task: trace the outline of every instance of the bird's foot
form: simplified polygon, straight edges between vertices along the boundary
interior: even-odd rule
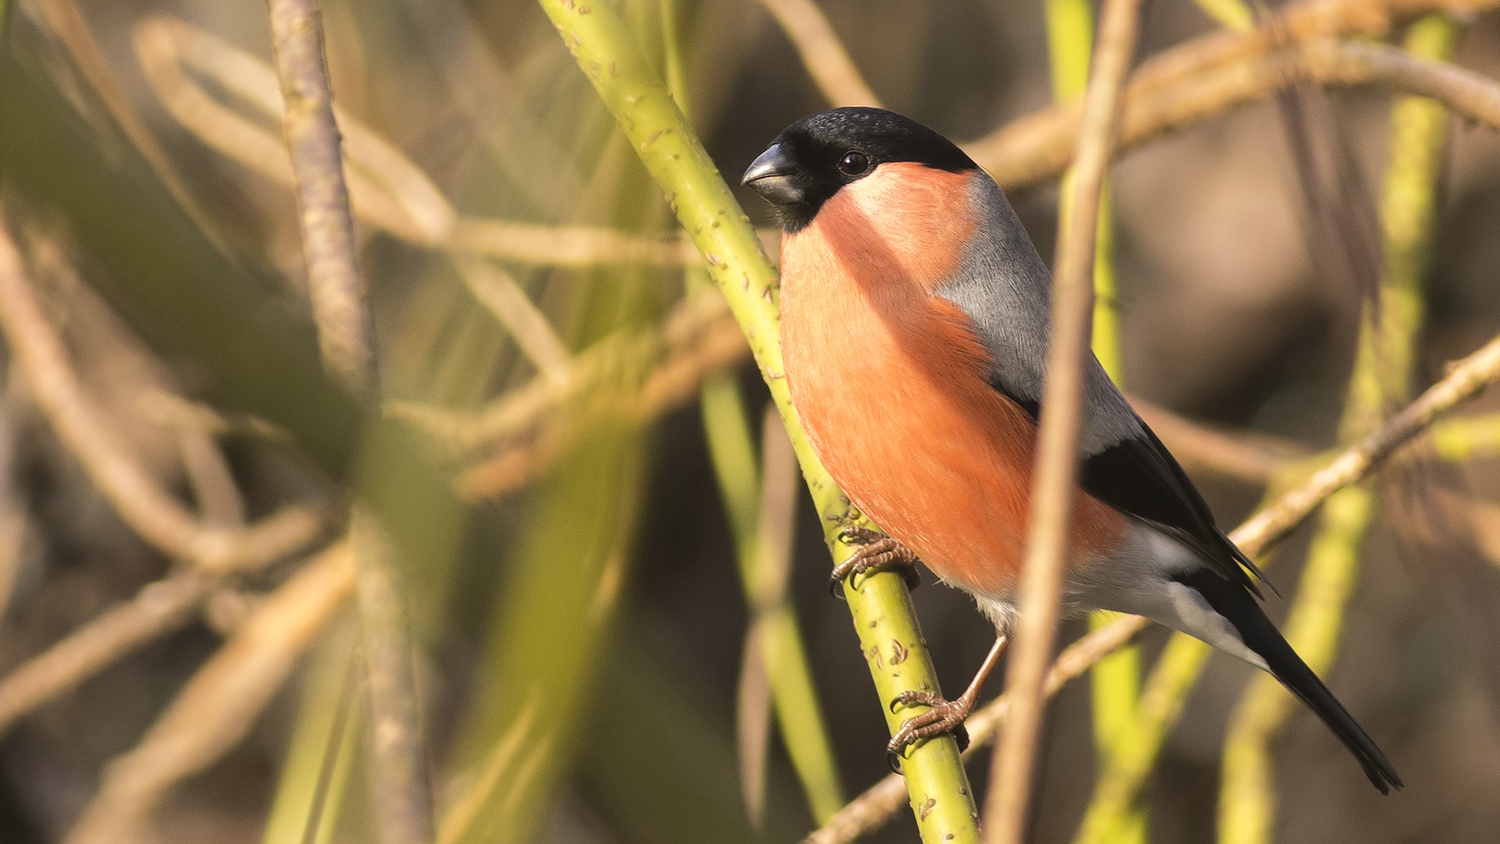
[[[847,578],[876,569],[899,567],[909,589],[914,589],[922,582],[915,566],[918,561],[916,554],[886,534],[860,526],[850,526],[840,532],[839,539],[847,544],[856,546],[853,554],[844,562],[834,568],[831,574],[829,587],[830,593],[837,597],[842,595],[842,583]]]
[[[958,744],[960,752],[967,748],[970,739],[963,724],[974,709],[985,682],[1007,649],[1008,637],[1003,634],[997,636],[985,659],[966,689],[959,697],[951,701],[932,691],[905,690],[892,699],[890,706],[893,712],[902,706],[923,705],[930,707],[927,711],[906,720],[889,742],[887,748],[887,761],[893,772],[900,773],[900,762],[907,748],[925,739],[946,732],[951,732]]]
[[[899,774],[901,770],[900,762],[908,748],[929,737],[951,732],[958,743],[960,752],[967,748],[969,739],[964,723],[975,707],[975,699],[967,694],[955,700],[947,700],[936,693],[909,690],[900,693],[891,703],[892,712],[903,706],[924,705],[931,707],[926,711],[907,719],[887,744],[887,760],[892,771]]]

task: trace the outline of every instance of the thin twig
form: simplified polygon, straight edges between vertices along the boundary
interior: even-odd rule
[[[1312,456],[1312,452],[1298,443],[1251,431],[1228,432],[1191,421],[1159,406],[1151,404],[1132,396],[1131,403],[1138,414],[1168,446],[1172,453],[1188,468],[1202,467],[1225,475],[1262,484],[1267,483],[1290,462]]]
[[[217,438],[239,436],[281,442],[291,442],[291,435],[283,428],[258,416],[225,410],[190,400],[167,391],[147,386],[138,396],[138,410],[146,418],[158,424],[174,428],[193,427]]]
[[[113,844],[134,839],[143,820],[177,782],[208,767],[241,740],[273,694],[281,686],[300,655],[319,633],[354,588],[354,572],[348,543],[340,543],[322,552],[277,590],[209,661],[198,671],[133,749],[109,764],[102,785],[65,840],[70,844]]]
[[[283,127],[297,183],[296,190],[307,265],[308,286],[324,363],[354,395],[368,399],[378,394],[374,339],[368,309],[365,285],[355,259],[355,242],[348,195],[343,174],[340,133],[335,122],[319,12],[311,0],[270,0],[271,35],[284,101]]]
[[[658,328],[647,332],[622,331],[597,342],[574,357],[568,379],[563,383],[540,377],[501,396],[476,412],[456,412],[405,402],[390,402],[388,412],[411,422],[459,454],[509,440],[525,438],[550,425],[558,411],[607,392],[635,391],[648,367],[660,358],[659,368],[670,365],[672,361],[700,354],[696,350],[706,345],[720,346],[711,339],[739,330],[724,299],[716,294],[685,297]],[[749,350],[742,338],[725,346],[696,368],[703,374],[743,359]]]
[[[221,239],[171,158],[134,107],[129,96],[109,65],[108,59],[76,3],[71,0],[42,0],[38,6],[48,25],[67,51],[72,61],[126,137],[135,147],[167,192],[192,220],[206,238],[219,247]]]
[[[1019,844],[1023,839],[1034,773],[1033,768],[1044,703],[1044,682],[1056,633],[1078,464],[1077,451],[1093,300],[1093,263],[1100,197],[1119,121],[1121,88],[1134,54],[1139,21],[1139,0],[1106,0],[1101,15],[1099,43],[1084,100],[1075,165],[1071,174],[1069,212],[1059,249],[1035,477],[1032,484],[1027,543],[1014,648],[1006,678],[1012,704],[1004,739],[995,758],[987,806],[987,844]]]
[[[1234,59],[1164,83],[1149,77],[1144,66],[1127,91],[1117,155],[1180,128],[1268,96],[1293,80],[1332,85],[1379,85],[1397,92],[1417,94],[1438,100],[1465,117],[1493,127],[1500,127],[1500,85],[1482,76],[1448,64],[1414,57],[1389,46],[1317,38]],[[1040,111],[1007,125],[999,132],[966,148],[1007,189],[1027,187],[1057,176],[1072,162],[1068,143],[1078,130],[1078,108],[1062,106]]]
[[[822,11],[813,0],[762,0],[789,38],[817,87],[833,106],[863,105],[880,107],[881,103],[861,75]]]
[[[1228,535],[1248,556],[1255,557],[1295,528],[1336,490],[1360,481],[1449,412],[1500,380],[1500,335],[1475,352],[1450,366],[1447,375],[1367,438],[1341,452],[1296,489],[1289,492]],[[901,790],[900,778],[892,774],[854,800],[806,840],[820,844],[844,843],[885,824],[899,808],[900,798],[891,803],[892,789]],[[1093,663],[1130,640],[1150,623],[1140,616],[1127,616],[1076,641],[1062,652],[1054,662],[1047,679],[1048,694],[1085,672]],[[971,742],[969,754],[989,744],[1011,704],[1008,693],[987,705],[967,721]]]
[[[1082,98],[1086,90],[1093,53],[1096,18],[1092,0],[1046,0],[1043,4],[1054,102],[1071,102]],[[1109,748],[1128,740],[1138,704],[1142,672],[1140,649],[1126,646],[1094,666],[1090,686],[1093,708],[1093,730],[1098,754],[1106,754]],[[1095,299],[1093,308],[1092,349],[1102,368],[1123,390],[1125,383],[1120,336],[1114,247],[1114,221],[1108,181],[1102,188],[1092,277]],[[1142,811],[1122,830],[1117,844],[1145,844],[1145,817]],[[1100,612],[1089,616],[1091,630],[1110,623],[1112,615]],[[1063,175],[1062,196],[1069,202],[1073,195],[1069,175]],[[1058,211],[1059,221],[1072,219],[1071,209],[1064,205]]]
[[[323,528],[324,515],[312,506],[290,506],[248,528],[229,531],[200,523],[183,505],[161,488],[89,399],[69,364],[62,342],[46,318],[0,211],[0,322],[16,362],[33,396],[61,441],[78,460],[90,478],[124,520],[145,540],[167,555],[215,572],[258,567],[305,547]]]
[[[32,526],[25,497],[19,494],[18,485],[21,480],[16,458],[17,446],[20,433],[11,396],[0,390],[0,621],[4,620],[7,608],[11,607],[15,588],[28,558],[26,551],[30,545]]]
[[[203,522],[215,528],[236,529],[243,527],[245,520],[245,503],[227,459],[209,432],[197,427],[181,427],[177,431],[182,464]]]
[[[455,486],[463,497],[473,499],[491,498],[512,492],[539,476],[561,454],[590,429],[591,421],[610,416],[645,423],[690,400],[706,375],[744,358],[744,336],[731,321],[696,340],[693,344],[668,357],[649,374],[636,390],[627,386],[638,381],[627,378],[626,385],[597,390],[588,396],[589,405],[576,414],[551,414],[533,438],[506,447],[460,474]]]
[[[571,225],[550,226],[516,221],[461,217],[423,171],[389,141],[335,105],[335,117],[344,135],[347,176],[353,209],[359,220],[414,244],[522,262],[580,268],[605,263],[681,265],[702,260],[688,239],[679,232],[657,237],[598,227]],[[135,52],[146,77],[164,107],[184,127],[208,145],[275,183],[291,188],[295,180],[285,144],[254,119],[215,99],[183,70],[190,67],[266,116],[280,116],[281,99],[274,71],[261,60],[179,19],[155,14],[140,21],[134,32]]]
[[[502,259],[564,267],[589,267],[607,263],[679,266],[699,263],[701,258],[688,238],[679,231],[658,237],[605,228],[573,225],[543,225],[504,220],[462,218],[456,221],[449,239],[440,245]]]
[[[436,839],[435,810],[420,715],[412,645],[408,639],[394,543],[377,517],[362,505],[356,505],[350,522],[356,562],[357,590],[370,710],[369,737],[372,755],[370,779],[382,844],[426,844]]]
[[[517,344],[545,379],[562,388],[566,387],[570,377],[572,355],[557,334],[552,325],[527,295],[515,278],[495,263],[475,255],[456,255],[454,261],[462,280],[473,296],[490,312],[515,340]]]

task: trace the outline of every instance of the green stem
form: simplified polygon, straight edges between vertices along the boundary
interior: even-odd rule
[[[734,538],[744,592],[752,612],[750,635],[759,635],[766,674],[782,738],[815,820],[821,824],[844,804],[844,794],[797,618],[785,598],[785,576],[774,572],[766,552],[776,539],[760,532],[760,489],[749,420],[742,393],[731,374],[719,373],[706,378],[700,392],[700,404],[712,462]],[[662,33],[668,89],[684,115],[689,109],[678,27],[679,8],[676,0],[661,0]],[[701,264],[685,269],[687,294],[692,297],[711,284]],[[774,582],[771,599],[762,601],[760,583]]]
[[[351,631],[345,630],[326,637],[304,678],[302,698],[286,761],[282,765],[278,787],[261,839],[262,844],[327,844],[338,825],[358,750],[355,740],[361,735],[361,708],[349,690],[355,674],[349,669],[354,653]]]
[[[1254,15],[1249,6],[1242,0],[1194,0],[1195,4],[1210,18],[1224,28],[1243,33],[1254,27]]]
[[[688,124],[612,9],[596,0],[541,0],[541,5],[650,172],[666,193],[668,203],[708,264],[710,273],[743,330],[784,422],[836,560],[845,559],[851,551],[835,540],[841,522],[847,523],[848,509],[837,487],[816,458],[790,404],[781,364],[776,276],[744,214]],[[937,679],[899,573],[881,573],[858,579],[858,590],[846,583],[845,592],[888,725],[894,731],[907,713],[891,713],[885,704],[903,690],[938,689]],[[944,736],[915,747],[903,764],[922,840],[932,842],[978,841],[975,804],[953,738]]]
[[[1140,719],[1132,728],[1132,740],[1116,746],[1112,755],[1103,762],[1095,793],[1085,817],[1079,841],[1109,841],[1110,819],[1135,799],[1156,761],[1167,732],[1179,714],[1184,699],[1194,685],[1209,654],[1209,648],[1182,634],[1174,634],[1146,683],[1141,702]],[[1466,444],[1485,439],[1483,433],[1455,428],[1451,442],[1443,437],[1444,425],[1462,426],[1466,420],[1452,420],[1435,427],[1433,435],[1441,454],[1459,460]],[[1233,744],[1226,748],[1225,770],[1247,771],[1247,778],[1253,779],[1255,770],[1265,770],[1264,760],[1246,752],[1247,745]],[[1273,493],[1304,472],[1300,467],[1288,467],[1286,479],[1275,481],[1269,486]],[[1225,827],[1246,823],[1257,826],[1260,822],[1240,816]],[[1346,510],[1357,509],[1347,502],[1340,506]],[[1427,201],[1418,201],[1409,207],[1420,208]],[[1406,321],[1413,317],[1404,306],[1398,310],[1407,312]],[[1387,219],[1394,219],[1392,209],[1387,209]],[[1270,562],[1262,559],[1259,563],[1264,567]],[[1426,171],[1435,175],[1429,163]]]
[[[1360,551],[1374,511],[1374,496],[1367,486],[1350,486],[1334,494],[1324,504],[1318,533],[1312,544],[1294,603],[1283,631],[1288,640],[1312,669],[1322,675],[1336,658],[1346,607],[1358,577]],[[1268,745],[1293,710],[1293,699],[1273,677],[1259,675],[1232,718],[1222,761],[1223,780],[1219,809],[1220,844],[1264,844],[1272,840],[1275,790]]]
[[[769,575],[765,551],[776,539],[759,532],[761,490],[753,480],[759,476],[742,393],[731,377],[720,374],[706,380],[701,391],[701,407],[711,458],[733,534],[743,589],[751,605],[753,626],[760,636],[768,683],[783,739],[815,820],[821,824],[844,804],[844,797],[799,625],[785,598],[784,588],[778,583],[770,606],[761,606],[762,585]]]
[[[1483,415],[1449,420],[1434,426],[1431,432],[1431,439],[1435,450],[1440,458],[1451,461],[1463,461],[1500,454],[1500,414]]]

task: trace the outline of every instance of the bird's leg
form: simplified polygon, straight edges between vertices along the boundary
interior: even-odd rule
[[[835,567],[831,574],[829,587],[830,593],[837,597],[842,594],[841,585],[846,578],[872,570],[882,568],[899,567],[909,589],[915,589],[921,582],[915,565],[919,560],[912,551],[886,534],[857,525],[844,528],[839,535],[840,540],[855,547],[854,553],[844,562]]]
[[[1006,650],[1008,637],[1002,633],[997,638],[971,683],[959,697],[950,701],[933,692],[903,691],[890,703],[892,711],[901,706],[925,705],[930,707],[927,711],[906,720],[888,743],[888,761],[893,771],[900,773],[899,762],[907,748],[922,740],[941,733],[952,732],[958,740],[961,752],[968,745],[968,737],[963,724],[974,708],[984,683]]]

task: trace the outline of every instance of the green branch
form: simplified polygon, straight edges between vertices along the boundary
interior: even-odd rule
[[[705,381],[701,394],[702,413],[711,459],[734,538],[743,589],[751,610],[752,635],[759,635],[766,677],[788,755],[803,786],[813,818],[821,825],[844,804],[843,790],[819,704],[801,632],[794,613],[784,593],[784,576],[770,564],[770,545],[777,540],[761,529],[762,487],[755,482],[762,474],[757,467],[746,410],[739,387],[729,375],[719,374]]]
[[[692,130],[614,12],[605,3],[573,0],[541,0],[541,5],[653,177],[662,186],[670,206],[708,264],[711,277],[724,294],[749,343],[785,425],[836,559],[846,558],[850,551],[835,540],[836,531],[849,512],[837,487],[812,452],[789,401],[780,352],[776,276],[744,214]],[[851,612],[889,727],[896,730],[902,718],[884,705],[904,689],[935,689],[939,686],[901,578],[895,573],[879,573],[845,586]],[[952,737],[941,737],[912,749],[904,765],[915,814],[924,842],[978,841],[974,802]]]

